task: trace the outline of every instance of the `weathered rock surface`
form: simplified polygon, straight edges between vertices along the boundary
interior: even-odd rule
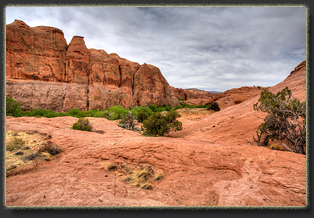
[[[194,99],[192,100],[199,99],[204,99],[211,100],[215,95],[216,94],[207,91],[196,89],[186,89],[171,87],[174,93],[176,98],[179,99],[187,100]],[[193,104],[192,102],[191,104]]]
[[[65,111],[74,106],[78,105],[75,92],[63,93],[74,89],[79,86],[80,91],[78,95],[83,93],[79,102],[85,102],[77,108],[84,110],[97,109],[104,109],[116,105],[121,105],[124,107],[129,107],[154,104],[159,105],[177,105],[178,101],[168,83],[158,68],[151,65],[144,64],[142,65],[125,59],[114,53],[108,55],[104,50],[88,49],[85,44],[83,36],[74,36],[68,46],[61,30],[51,27],[30,27],[22,21],[16,20],[11,24],[7,25],[6,30],[6,70],[7,88],[11,92],[7,92],[7,96],[20,101],[22,109],[38,108],[44,106],[44,109],[51,109],[59,111]],[[24,80],[38,80],[36,91],[43,94],[36,93],[24,87],[29,87],[30,82]],[[52,93],[46,90],[57,90]],[[52,94],[63,97],[57,97],[50,95]],[[49,82],[58,82],[61,84],[55,83],[46,83]],[[58,89],[61,85],[64,89]],[[36,102],[44,102],[37,105]],[[59,101],[63,98],[63,102]]]
[[[244,140],[252,140],[252,135],[262,120],[256,117],[265,115],[254,111],[252,105],[258,100],[257,96],[240,104],[234,105],[198,120],[194,119],[183,123],[183,130],[170,135],[178,138],[162,137],[142,137],[139,133],[119,128],[116,122],[100,118],[89,118],[95,130],[104,133],[78,131],[70,128],[78,118],[70,117],[46,118],[25,117],[15,118],[7,116],[6,128],[10,130],[23,131],[33,131],[49,134],[53,142],[62,148],[63,152],[54,160],[36,165],[33,171],[12,176],[6,177],[6,206],[139,206],[267,206],[271,207],[284,206],[293,206],[304,210],[308,206],[307,195],[307,181],[306,177],[307,165],[306,155],[283,151],[272,150],[265,147],[252,146]],[[118,163],[126,163],[133,166],[152,166],[162,169],[164,178],[160,181],[155,183],[153,190],[144,190],[125,183],[118,173],[105,171],[101,166],[106,161]],[[302,101],[306,100],[306,79],[305,62],[301,67],[297,68],[285,81],[269,89],[275,93],[287,86],[292,90],[293,95]]]
[[[243,87],[239,88],[234,88],[221,93],[217,94],[212,98],[210,102],[214,102],[218,103],[219,107],[222,109],[238,104],[239,104],[253,98],[254,97],[260,95],[260,93],[266,88],[260,87]]]
[[[263,118],[267,115],[266,113],[254,111],[253,104],[257,103],[260,96],[257,94],[256,96],[239,104],[235,104],[213,114],[198,121],[187,124],[183,130],[172,134],[173,137],[183,137],[188,140],[192,140],[212,142],[218,143],[223,142],[238,144],[248,143],[247,141],[253,142],[253,138],[252,136],[258,126],[263,122]],[[276,93],[287,87],[292,91],[292,95],[302,101],[306,101],[306,62],[302,62],[293,72],[282,82],[268,89],[273,93]]]
[[[65,64],[67,44],[62,31],[56,28],[42,26],[31,28],[22,21],[16,20],[13,23],[6,26],[6,79],[21,79],[34,80],[51,81],[55,82],[60,81],[64,81]]]

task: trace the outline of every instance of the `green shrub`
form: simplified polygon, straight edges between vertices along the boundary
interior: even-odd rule
[[[133,107],[131,110],[132,114],[134,115],[137,120],[138,118],[138,114],[141,112],[145,112],[143,113],[147,114],[148,117],[152,115],[153,111],[148,107],[144,105],[137,107]]]
[[[142,123],[149,118],[149,117],[148,113],[143,112],[145,111],[140,111],[138,114],[137,118],[138,122]]]
[[[93,109],[90,110],[86,112],[85,113],[85,117],[95,117],[95,113],[96,114],[100,111]]]
[[[220,107],[219,107],[218,103],[214,102],[211,102],[208,106],[208,110],[220,111]]]
[[[158,112],[156,111],[157,107],[155,104],[154,104],[150,105],[149,104],[149,109],[153,112]]]
[[[187,104],[183,102],[179,102],[179,103],[182,107],[186,107],[187,105]]]
[[[113,112],[117,114],[118,115],[117,119],[120,119],[121,117],[121,115],[128,115],[129,111],[130,110],[126,109],[119,105],[118,105],[116,106],[115,106],[108,108],[109,113],[112,113]]]
[[[109,112],[107,111],[96,111],[98,112],[94,113],[93,117],[100,117],[105,118],[109,116]]]
[[[183,107],[181,104],[176,106],[172,109],[176,110],[184,108]]]
[[[79,120],[77,122],[73,124],[72,129],[79,130],[88,131],[92,131],[92,127],[88,119],[86,118],[79,118]]]
[[[155,112],[162,112],[167,110],[167,108],[163,106],[159,107],[158,106],[155,110]]]
[[[70,116],[80,118],[82,117],[82,114],[80,110],[75,108],[72,108],[71,110],[65,113],[67,115],[65,116]]]
[[[169,133],[171,129],[177,131],[182,130],[182,123],[176,120],[176,118],[180,117],[180,114],[176,111],[170,111],[165,116],[158,112],[153,113],[148,119],[143,122],[143,125],[144,135],[165,136],[164,135]]]
[[[21,112],[20,104],[21,103],[17,102],[11,98],[7,97],[6,100],[6,114],[7,116],[11,116],[18,117],[20,112]]]
[[[112,112],[107,112],[109,113],[108,116],[104,117],[110,120],[115,120],[119,119],[119,115],[115,112],[114,111]]]

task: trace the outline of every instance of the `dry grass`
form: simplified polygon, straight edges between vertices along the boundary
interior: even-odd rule
[[[282,150],[281,146],[282,148],[282,146],[278,144],[270,144],[272,145],[268,146],[269,149],[276,150]]]
[[[104,162],[106,163],[102,163],[102,169],[105,169],[107,171],[115,171],[117,169],[117,165],[115,163],[111,162]]]
[[[61,149],[59,148],[50,141],[51,137],[47,136],[47,135],[29,131],[22,132],[7,130],[6,133],[6,168],[7,176],[13,174],[17,172],[24,167],[32,168],[29,166],[35,165],[35,161],[50,161],[53,156],[61,152]]]
[[[124,181],[130,184],[131,185],[138,187],[142,189],[153,189],[153,185],[156,181],[160,181],[163,177],[163,173],[161,169],[157,169],[153,168],[155,167],[143,165],[145,166],[131,166],[125,163],[121,163],[117,164],[112,162],[103,162],[105,163],[101,163],[101,168],[106,170],[107,171],[115,171],[122,179]]]

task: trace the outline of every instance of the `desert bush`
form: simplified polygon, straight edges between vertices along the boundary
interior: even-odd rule
[[[148,107],[144,105],[137,107],[133,107],[131,110],[132,114],[134,115],[137,120],[138,120],[138,115],[140,112],[145,113],[148,117],[152,115],[153,111]]]
[[[12,151],[20,149],[23,149],[25,144],[25,142],[22,138],[14,137],[13,140],[9,141],[11,142],[6,143],[6,150],[8,151]]]
[[[85,112],[81,112],[82,115],[84,115],[84,117],[95,117],[95,113],[96,114],[101,111],[95,109],[91,109],[91,110]]]
[[[82,117],[82,114],[80,110],[75,108],[72,108],[71,110],[65,113],[66,116],[70,116],[80,118]]]
[[[157,107],[155,104],[154,104],[150,105],[149,104],[149,109],[153,112],[158,112],[156,111]]]
[[[115,120],[119,119],[119,115],[115,112],[108,112],[108,114],[105,118],[109,119],[110,120]]]
[[[109,113],[112,113],[113,112],[117,114],[118,115],[117,119],[121,119],[121,115],[127,115],[129,112],[129,110],[122,107],[123,106],[118,105],[117,106],[113,106],[109,108],[108,109]]]
[[[172,109],[175,110],[182,109],[183,107],[181,104],[176,106]]]
[[[220,107],[219,107],[218,103],[214,102],[211,102],[208,106],[208,110],[220,111]]]
[[[169,111],[165,116],[158,112],[153,113],[148,119],[143,122],[143,125],[144,135],[165,136],[164,135],[169,133],[172,129],[173,130],[177,131],[182,130],[182,123],[176,120],[176,118],[180,117],[180,114],[176,111]]]
[[[142,123],[149,118],[149,117],[148,113],[143,112],[145,111],[140,111],[138,114],[137,118],[138,122]]]
[[[130,130],[134,130],[135,128],[135,122],[134,124],[135,118],[131,112],[129,111],[130,112],[126,115],[121,115],[122,117],[123,118],[119,121],[118,126],[119,126],[126,129]]]
[[[107,111],[98,111],[94,113],[93,116],[94,117],[100,117],[105,118],[109,116],[109,112]]]
[[[21,159],[24,161],[28,161],[36,159],[39,155],[39,152],[37,151],[28,155]]]
[[[271,93],[267,89],[261,92],[260,97],[257,103],[253,105],[254,110],[269,113],[265,118],[263,123],[259,126],[256,132],[256,138],[253,134],[253,138],[258,146],[267,146],[270,139],[275,139],[279,141],[287,150],[297,153],[305,154],[306,140],[306,102],[301,102],[296,98],[292,98],[292,92],[287,87],[275,94]]]
[[[187,104],[183,102],[179,102],[179,104],[183,107],[187,106]]]
[[[7,116],[11,116],[18,117],[21,110],[20,105],[20,103],[12,99],[13,98],[6,97],[6,114]]]
[[[56,145],[52,143],[49,143],[47,144],[41,148],[40,147],[39,152],[44,152],[48,153],[53,156],[57,155],[58,154],[62,151],[61,148]]]
[[[92,131],[92,127],[88,119],[86,118],[79,118],[79,120],[77,122],[73,124],[72,129],[79,130],[88,131]]]

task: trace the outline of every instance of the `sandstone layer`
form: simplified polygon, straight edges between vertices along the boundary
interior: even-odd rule
[[[21,108],[26,109],[37,108],[52,109],[58,111],[65,111],[73,107],[77,107],[82,110],[99,109],[104,109],[116,105],[120,105],[124,107],[130,107],[153,104],[160,105],[178,105],[178,101],[170,86],[157,67],[147,64],[139,64],[120,57],[116,54],[107,54],[104,50],[88,49],[85,44],[83,36],[74,36],[68,46],[61,30],[57,28],[42,26],[32,28],[22,21],[16,20],[13,23],[6,26],[6,77],[7,97],[11,97],[21,103]],[[35,89],[28,89],[31,85]],[[74,89],[78,89],[78,93],[75,93]]]

